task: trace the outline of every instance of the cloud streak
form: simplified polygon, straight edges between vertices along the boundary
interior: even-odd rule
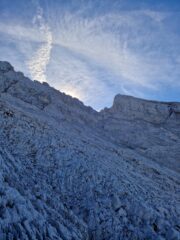
[[[176,31],[179,22],[180,16],[178,12],[156,10],[152,8],[143,8],[143,7],[127,10],[121,9],[121,2],[114,0],[114,8],[108,1],[104,1],[98,9],[99,1],[94,0],[84,1],[67,1],[67,3],[61,3],[64,1],[41,1],[41,7],[37,0],[33,0],[33,4],[30,16],[27,21],[22,21],[14,23],[0,21],[0,32],[2,36],[0,40],[1,45],[0,50],[0,55],[4,56],[22,71],[25,69],[23,64],[25,63],[28,68],[27,73],[34,79],[42,81],[48,81],[52,86],[73,96],[80,98],[85,104],[90,105],[98,109],[111,105],[113,97],[117,93],[132,95],[140,97],[164,100],[175,100],[179,95],[178,90],[180,86],[179,78],[180,74],[179,63],[180,49],[179,44],[180,32]],[[34,18],[32,15],[34,7],[36,9]]]
[[[32,78],[40,81],[43,82],[47,81],[46,76],[46,69],[47,65],[49,62],[52,46],[53,41],[52,37],[52,33],[48,25],[45,21],[43,15],[43,10],[39,5],[37,1],[33,1],[37,9],[36,15],[33,20],[33,24],[36,26],[38,26],[40,31],[43,34],[44,38],[44,43],[42,43],[38,50],[37,50],[32,58],[32,59],[29,60],[27,64],[32,77]]]
[[[59,64],[57,68],[57,77],[61,76],[62,69],[68,69],[63,77],[67,80],[65,86],[62,85],[63,81],[61,77],[57,80],[62,84],[60,89],[66,89],[74,83],[74,89],[83,93],[80,95],[82,100],[93,105],[95,105],[91,99],[92,87],[94,91],[96,102],[108,99],[106,106],[110,95],[112,99],[116,91],[126,94],[135,95],[141,97],[147,97],[147,92],[153,92],[157,94],[162,87],[173,82],[177,85],[177,78],[180,72],[169,57],[169,53],[165,49],[170,47],[169,37],[164,29],[163,22],[166,18],[167,14],[159,12],[145,11],[136,11],[116,13],[108,13],[103,15],[84,18],[82,8],[80,13],[65,13],[59,20],[59,25],[56,30],[55,37],[55,43],[60,46],[65,48],[76,54],[76,70],[71,69],[71,56],[66,63],[60,60],[57,60]],[[87,64],[85,73],[82,67],[85,63]],[[84,72],[85,77],[79,77],[80,72]],[[171,58],[175,58],[177,54],[171,54]],[[100,69],[104,70],[104,75],[100,74]],[[57,59],[55,52],[53,58]],[[172,37],[171,42],[176,40]],[[84,95],[88,92],[89,97]],[[93,78],[97,79],[94,82]]]
[[[127,31],[122,34],[122,37],[120,32],[116,33],[116,30],[112,31],[108,30],[114,25],[121,31],[125,24],[128,29],[128,25],[131,28],[137,27],[133,30],[138,32],[140,27],[134,25],[138,23],[141,19],[134,19],[139,16],[137,16],[133,13],[134,16],[121,16],[112,14],[106,16],[100,17],[87,21],[80,17],[76,16],[65,16],[64,20],[65,22],[64,26],[61,29],[61,36],[59,36],[55,39],[58,39],[60,44],[82,54],[97,63],[97,65],[101,65],[119,77],[123,82],[123,79],[132,83],[146,87],[152,88],[155,84],[152,82],[154,75],[158,74],[158,68],[155,59],[151,59],[150,57],[146,58],[142,55],[138,53],[133,52],[133,49],[129,47],[131,40],[131,33]],[[134,41],[138,40],[141,36],[135,36]],[[164,60],[159,58],[159,60],[165,63]],[[147,41],[145,38],[141,41]],[[103,29],[107,28],[107,30]]]

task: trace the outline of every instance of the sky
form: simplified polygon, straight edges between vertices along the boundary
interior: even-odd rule
[[[115,95],[119,93],[149,99],[164,101],[180,101],[180,0],[80,0],[0,0],[0,60],[10,62],[16,69],[32,79],[48,83],[57,89],[79,99],[96,110],[111,106]]]

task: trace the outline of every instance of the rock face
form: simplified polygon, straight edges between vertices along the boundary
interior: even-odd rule
[[[180,170],[179,160],[180,152],[180,103],[172,102],[167,103],[163,102],[149,101],[136,98],[128,96],[117,95],[114,100],[113,106],[111,108],[102,110],[101,114],[103,117],[102,123],[104,128],[113,139],[115,143],[121,144],[135,150],[135,151],[144,156],[149,158],[155,162],[159,163],[172,169],[179,172]]]
[[[142,100],[127,96],[117,95],[111,108],[97,112],[91,108],[83,105],[80,101],[51,88],[48,84],[30,80],[21,73],[15,71],[9,63],[0,62],[0,239],[51,239],[83,239],[111,240],[122,239],[179,239],[180,224],[179,193],[180,119],[180,103],[166,103]]]
[[[170,120],[175,120],[180,119],[180,104],[171,102],[169,103],[153,101],[149,101],[128,96],[120,95],[120,94],[116,96],[115,97],[114,102],[112,108],[108,109],[110,113],[115,115],[118,117],[124,118],[127,120],[141,120],[154,124],[165,124]],[[173,125],[175,123],[178,121],[173,121]]]

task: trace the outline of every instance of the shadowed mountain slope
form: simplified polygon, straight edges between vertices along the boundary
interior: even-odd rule
[[[117,95],[114,100],[113,106],[98,112],[89,107],[84,106],[82,102],[52,88],[46,83],[32,81],[19,72],[15,72],[12,66],[6,62],[0,62],[0,201],[0,239],[67,239],[95,239],[99,240],[134,239],[170,239],[179,239],[180,224],[179,193],[180,119],[180,103],[167,103],[143,100],[128,96]]]

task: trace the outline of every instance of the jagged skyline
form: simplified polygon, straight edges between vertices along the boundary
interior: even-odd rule
[[[179,43],[180,33],[178,29],[180,17],[180,5],[178,1],[169,2],[169,1],[136,1],[91,1],[53,1],[45,0],[19,1],[2,0],[0,3],[0,60],[6,60],[11,62],[17,70],[23,71],[27,75],[32,78],[41,81],[46,81],[51,85],[66,93],[79,98],[87,105],[91,106],[98,110],[106,106],[112,105],[113,96],[119,93],[126,94],[144,98],[168,101],[180,101],[180,83],[179,76],[180,50]]]

